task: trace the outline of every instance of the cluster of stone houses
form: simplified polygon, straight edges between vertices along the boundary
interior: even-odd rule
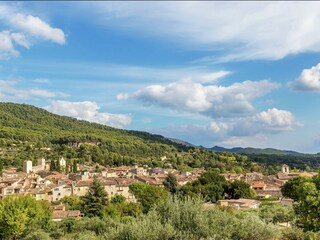
[[[0,179],[0,199],[12,195],[25,195],[30,194],[37,200],[46,200],[50,202],[56,202],[67,196],[75,195],[78,196],[84,196],[87,192],[95,176],[99,179],[103,185],[110,198],[118,194],[124,196],[129,201],[135,201],[134,197],[129,190],[129,185],[135,182],[142,182],[150,185],[159,186],[163,186],[163,182],[169,172],[173,173],[176,177],[180,186],[194,180],[204,172],[204,169],[196,169],[188,173],[178,171],[173,169],[151,168],[144,166],[123,166],[111,168],[106,167],[96,164],[91,166],[78,164],[79,173],[72,173],[66,174],[58,172],[50,172],[50,162],[39,158],[37,166],[32,166],[32,161],[25,161],[23,165],[23,172],[19,172],[14,168],[4,170],[3,175]],[[59,158],[60,166],[65,166],[65,159]]]
[[[264,175],[260,173],[233,174],[231,173],[221,174],[229,181],[242,180],[250,184],[251,188],[256,191],[258,197],[264,198],[275,197],[280,198],[282,197],[281,190],[282,186],[289,180],[294,177],[300,176],[311,177],[318,174],[317,172],[291,172],[289,166],[284,163],[281,167],[281,171],[275,175]]]
[[[29,194],[37,200],[46,200],[50,202],[57,202],[67,196],[83,196],[87,193],[92,182],[95,177],[99,179],[104,187],[110,198],[116,195],[121,195],[125,197],[128,202],[136,200],[129,190],[129,185],[135,182],[140,182],[156,186],[163,187],[163,183],[168,174],[171,173],[175,175],[179,186],[182,186],[189,182],[197,179],[204,171],[204,169],[194,169],[190,172],[183,172],[173,169],[152,168],[145,166],[123,166],[110,168],[96,164],[91,166],[78,164],[79,173],[72,173],[66,174],[58,172],[50,172],[50,161],[43,159],[38,159],[38,166],[33,166],[31,161],[25,161],[23,165],[23,172],[19,172],[14,168],[7,169],[3,171],[3,175],[0,179],[0,199],[13,195],[25,195]],[[221,174],[229,181],[242,180],[250,184],[251,188],[255,190],[258,196],[263,198],[274,197],[281,198],[281,187],[290,179],[297,176],[313,176],[318,173],[302,172],[290,172],[288,165],[283,165],[281,170],[278,174],[266,176],[260,173],[255,173],[237,174],[229,173]],[[237,208],[256,208],[260,205],[259,201],[247,199],[229,200],[222,200],[217,203],[221,206],[231,206]],[[63,216],[69,214],[59,209],[55,211],[58,216]],[[292,204],[292,199],[283,199],[283,205],[288,205]],[[65,167],[67,162],[62,158],[59,158],[60,166]],[[78,212],[70,213],[76,216],[80,216]]]

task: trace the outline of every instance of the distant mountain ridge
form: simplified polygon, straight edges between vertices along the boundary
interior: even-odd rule
[[[238,147],[230,148],[226,148],[218,146],[215,146],[211,148],[207,148],[205,149],[217,152],[231,152],[241,154],[247,154],[251,155],[256,154],[267,154],[286,155],[299,155],[304,154],[299,152],[288,150],[282,150],[271,148],[263,148],[265,149],[248,147],[246,148]]]
[[[169,140],[175,143],[181,144],[189,147],[197,147],[197,146],[185,141],[179,139],[169,138],[168,137]]]

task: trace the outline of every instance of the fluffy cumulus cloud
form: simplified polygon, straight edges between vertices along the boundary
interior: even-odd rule
[[[61,29],[52,27],[47,23],[38,17],[20,12],[19,13],[20,9],[16,9],[13,5],[9,5],[4,3],[0,3],[0,20],[4,23],[5,29],[0,29],[0,59],[7,59],[11,57],[17,57],[19,54],[18,47],[21,47],[29,49],[34,38],[42,40],[46,40],[61,44],[65,44],[65,34]]]
[[[293,125],[295,120],[293,115],[291,112],[284,110],[278,110],[276,107],[260,113],[255,116],[255,120],[259,123],[265,128],[271,131],[292,130]]]
[[[256,141],[259,140],[259,142],[265,141],[270,134],[279,134],[285,132],[294,130],[296,128],[304,126],[297,121],[291,112],[274,108],[262,112],[246,117],[228,119],[212,120],[208,125],[196,125],[194,124],[182,126],[170,126],[151,130],[155,133],[163,134],[163,135],[174,138],[187,139],[193,143],[198,143],[207,146],[211,146],[214,144],[220,144],[230,146],[258,146]]]
[[[10,19],[11,24],[15,26],[16,26],[24,31],[25,31],[31,35],[39,37],[48,40],[50,40],[59,44],[64,44],[65,42],[65,36],[64,32],[60,29],[51,27],[50,25],[39,18],[31,15],[25,15],[18,13]]]
[[[158,105],[164,107],[168,107],[179,111],[183,111],[197,113],[211,117],[233,117],[251,115],[255,110],[251,101],[256,98],[263,96],[269,92],[279,87],[279,84],[271,82],[267,80],[257,81],[246,81],[239,83],[235,83],[229,86],[206,85],[188,80],[162,85],[150,85],[139,90],[132,94],[132,97],[148,104]]]
[[[75,102],[56,100],[58,101],[52,101],[50,105],[45,107],[45,109],[56,114],[73,117],[82,120],[103,124],[114,127],[121,128],[130,124],[131,122],[131,115],[123,114],[113,114],[105,112],[100,112],[99,110],[100,108],[96,102],[87,101],[79,102]]]
[[[314,66],[309,69],[304,69],[298,78],[294,81],[290,83],[289,82],[289,87],[294,90],[301,91],[311,91],[320,92],[320,62],[318,65]]]
[[[131,29],[173,41],[177,41],[180,46],[182,42],[190,47],[214,50],[219,49],[223,53],[220,57],[220,61],[255,59],[280,59],[288,55],[309,52],[320,51],[320,3],[316,2],[288,2],[284,1],[264,2],[196,2],[142,2],[138,3],[116,2],[99,2],[94,5],[85,3],[83,10],[87,11],[94,6],[93,10],[99,18],[99,25],[103,22],[112,26],[119,26],[125,29]],[[202,59],[209,61],[217,61],[217,56]]]
[[[10,56],[17,56],[18,54],[18,53],[14,48],[12,39],[9,32],[5,31],[1,32],[0,33],[0,59],[7,58]]]
[[[0,101],[17,101],[35,99],[44,99],[60,97],[64,98],[67,97],[67,94],[61,92],[49,91],[44,89],[34,88],[25,89],[20,87],[17,81],[1,80],[0,81]]]

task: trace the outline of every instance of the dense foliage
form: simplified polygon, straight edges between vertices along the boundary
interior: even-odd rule
[[[125,217],[118,219],[108,217],[102,218],[84,218],[80,220],[67,219],[61,222],[53,223],[50,229],[44,229],[40,227],[22,236],[22,239],[62,239],[67,240],[84,239],[103,240],[101,239],[116,240],[120,239],[133,240],[143,240],[188,239],[192,240],[209,239],[215,239],[236,240],[240,239],[247,240],[257,239],[261,240],[282,239],[316,239],[317,234],[305,233],[296,228],[287,228],[282,231],[275,223],[293,219],[290,210],[285,207],[276,207],[282,211],[271,211],[271,208],[267,206],[260,210],[236,211],[229,209],[222,209],[215,207],[207,209],[203,207],[203,201],[198,198],[189,199],[191,198],[181,199],[176,197],[163,199],[153,206],[147,214],[142,214],[136,217]]]
[[[292,169],[296,168],[297,169],[308,171],[312,171],[310,170],[317,171],[320,166],[320,155],[319,153],[317,154],[292,154],[288,155],[278,154],[247,154],[248,158],[252,161],[260,164],[264,166],[264,170],[266,173],[275,174],[278,170],[279,172],[279,167],[283,164],[288,164]]]
[[[228,198],[234,198],[238,199],[241,198],[251,198],[255,197],[255,192],[249,187],[251,186],[243,181],[236,181],[231,183],[227,181],[224,177],[220,175],[218,171],[212,170],[204,173],[195,181],[188,183],[181,188],[180,192],[181,194],[193,197],[200,196],[206,200],[214,203],[221,199]]]
[[[107,204],[107,194],[105,190],[100,181],[96,178],[95,177],[86,195],[82,197],[83,205],[83,212],[86,216],[90,217],[95,216],[102,217],[104,212],[104,208]]]
[[[9,103],[0,103],[0,163],[2,159],[4,166],[14,166],[21,169],[24,160],[32,160],[35,166],[37,159],[42,157],[55,160],[62,156],[67,159],[68,171],[77,172],[76,163],[98,163],[102,165],[115,166],[139,164],[155,167],[172,167],[184,171],[194,168],[202,167],[207,168],[217,168],[222,172],[229,171],[237,173],[241,173],[245,171],[261,171],[260,167],[247,159],[247,157],[231,153],[217,153],[203,149],[196,149],[170,140],[159,135],[155,135],[144,132],[122,130],[113,128],[103,125],[77,120],[73,118],[60,116],[50,113],[45,110],[29,105]],[[59,166],[52,164],[52,170],[59,169]],[[161,160],[162,156],[166,156],[166,160]]]
[[[48,229],[51,218],[51,214],[49,210],[49,205],[45,202],[40,202],[36,200],[30,196],[14,196],[12,197],[8,197],[0,201],[0,239],[10,239],[18,237],[32,230],[37,228]]]
[[[155,186],[145,184],[143,183],[138,182],[131,184],[129,187],[130,190],[141,204],[144,211],[144,212],[148,212],[153,205],[158,202],[169,197],[168,192],[163,188]]]
[[[297,219],[297,225],[301,227],[305,230],[320,231],[320,185],[320,176],[318,175],[311,178],[304,178],[300,177],[289,180],[284,186],[282,190],[284,196],[290,197],[298,201],[294,205],[294,209]]]

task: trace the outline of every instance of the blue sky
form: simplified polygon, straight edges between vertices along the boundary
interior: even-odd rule
[[[55,113],[121,128],[147,131],[209,147],[216,145],[227,147],[269,147],[307,152],[320,152],[320,99],[319,95],[320,89],[320,3],[315,2],[28,2],[0,2],[0,101],[6,101],[32,104]]]

